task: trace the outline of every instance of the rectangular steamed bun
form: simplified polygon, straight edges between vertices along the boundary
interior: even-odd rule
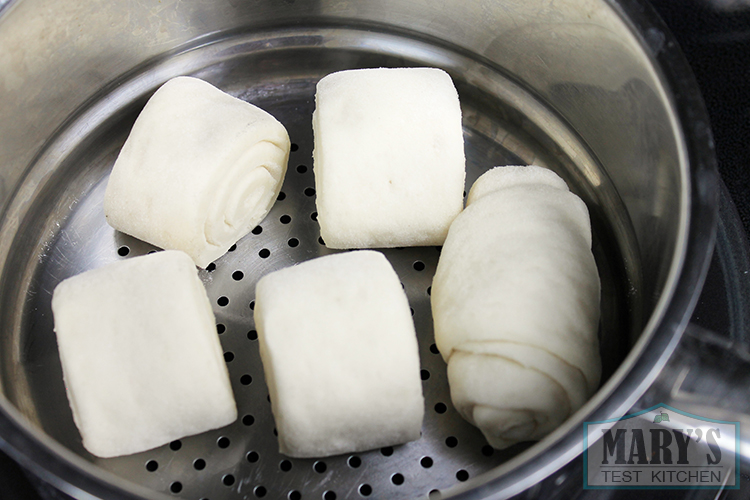
[[[193,77],[177,77],[163,84],[150,99],[138,117],[114,165],[105,194],[104,209],[107,222],[116,229],[164,249],[182,250],[192,257],[197,266],[204,268],[260,223],[275,202],[286,173],[290,142],[285,127],[262,109],[227,94],[206,82]]]
[[[313,117],[314,141],[314,169],[317,197],[317,208],[322,237],[329,248],[360,248],[441,245],[453,220],[463,208],[465,165],[460,103],[450,75],[436,68],[380,68],[342,71],[325,76],[317,85],[315,111]]]
[[[383,255],[373,251],[358,251],[322,257],[271,273],[260,280],[256,289],[255,321],[260,343],[260,351],[278,433],[280,452],[293,457],[314,457],[361,451],[419,439],[424,410],[417,341],[408,302],[397,275]]]
[[[166,251],[121,261],[66,279],[55,288],[52,301],[55,328],[66,389],[74,419],[83,439],[83,446],[95,456],[110,457],[141,452],[186,436],[225,426],[237,419],[237,411],[211,308],[193,261],[184,252]]]

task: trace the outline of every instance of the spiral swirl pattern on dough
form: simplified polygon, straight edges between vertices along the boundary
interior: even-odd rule
[[[462,416],[481,429],[491,446],[505,448],[521,441],[538,440],[553,430],[585,403],[598,386],[601,371],[598,338],[600,281],[591,249],[591,229],[586,207],[555,174],[540,167],[498,167],[481,176],[472,188],[468,206],[453,223],[443,248],[432,288],[432,304],[436,343],[448,365],[448,375],[453,403]]]
[[[289,137],[283,125],[260,108],[229,95],[201,80],[189,77],[178,77],[164,84],[150,99],[136,121],[115,163],[108,184],[104,202],[105,216],[112,227],[162,248],[181,250],[189,254],[198,266],[205,267],[224,253],[264,218],[276,200],[285,175],[290,147]]]

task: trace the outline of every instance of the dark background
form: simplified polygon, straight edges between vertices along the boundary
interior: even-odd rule
[[[750,226],[750,105],[750,0],[652,0],[651,3],[671,30],[689,62],[702,93],[709,115],[714,136],[719,171],[736,205],[746,231]]]
[[[670,29],[681,47],[692,69],[703,96],[709,115],[713,132],[719,171],[736,206],[746,232],[750,232],[750,0],[652,0],[651,3]],[[0,452],[0,500],[40,500],[39,496],[22,471],[10,458]],[[50,492],[46,496],[58,497]]]

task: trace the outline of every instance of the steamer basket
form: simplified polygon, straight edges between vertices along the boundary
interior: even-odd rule
[[[0,18],[0,321],[1,432],[3,448],[38,476],[74,497],[229,499],[252,498],[438,498],[456,494],[472,498],[509,496],[548,476],[582,451],[581,422],[624,415],[659,371],[680,336],[700,288],[713,240],[715,175],[707,120],[692,80],[669,35],[647,7],[636,2],[562,1],[416,3],[391,1],[264,0],[252,2],[212,1],[70,2],[24,0],[5,5]],[[344,68],[434,66],[450,72],[461,97],[467,161],[467,190],[480,174],[495,165],[535,163],[556,170],[588,204],[594,229],[594,251],[602,279],[602,325],[603,387],[585,407],[543,442],[497,451],[488,446],[479,432],[460,418],[451,405],[444,364],[434,344],[428,293],[441,249],[432,247],[383,250],[404,283],[418,332],[426,408],[422,439],[402,446],[316,460],[290,459],[279,454],[253,323],[254,284],[265,273],[331,252],[319,238],[312,167],[312,118],[315,84],[324,75]],[[241,418],[230,426],[127,457],[100,460],[84,451],[65,397],[50,308],[51,292],[62,279],[105,264],[154,251],[154,247],[111,229],[103,218],[102,199],[111,166],[145,100],[167,79],[182,74],[197,76],[270,112],[286,126],[293,143],[288,172],[279,200],[262,224],[201,274],[212,303]]]

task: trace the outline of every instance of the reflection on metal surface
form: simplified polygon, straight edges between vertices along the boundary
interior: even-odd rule
[[[750,0],[700,0],[710,8],[722,12],[740,12],[750,10]]]

